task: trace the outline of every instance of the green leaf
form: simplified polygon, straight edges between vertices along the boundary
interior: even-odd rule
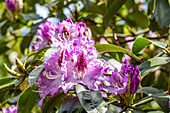
[[[133,12],[130,14],[128,15],[131,16],[129,15],[133,16],[134,17],[133,20],[136,24],[138,26],[142,28],[147,28],[148,26],[149,21],[147,16],[141,11],[136,7],[134,7]]]
[[[39,75],[42,71],[44,68],[44,64],[42,64],[40,65],[31,72],[28,77],[28,81],[30,86],[32,87],[37,80],[39,76]]]
[[[147,60],[150,62],[150,66],[153,67],[154,66],[158,66],[166,64],[170,62],[170,57],[155,57]]]
[[[5,78],[1,78],[0,81],[0,86],[10,83],[17,79],[16,77],[3,77]]]
[[[76,91],[81,104],[85,110],[89,113],[112,113],[107,107],[107,105],[103,99],[103,98],[100,91],[91,91],[87,90],[87,88],[85,86],[78,84],[76,86]]]
[[[46,61],[51,55],[51,53],[57,51],[57,47],[52,47],[54,48],[49,48],[45,53],[43,59],[43,61]]]
[[[6,46],[7,42],[0,41],[0,46],[1,44],[0,49],[0,54],[2,54],[8,50],[9,48]]]
[[[154,17],[159,24],[161,29],[162,28],[168,28],[170,25],[170,17],[169,13],[170,11],[170,7],[168,1],[169,0],[156,0],[156,5],[155,2],[152,2],[149,4],[152,8],[152,6],[155,6],[155,10],[153,7],[154,11],[154,13],[152,13],[151,18],[152,19],[154,19]],[[152,1],[154,0],[150,0]]]
[[[80,102],[77,97],[72,97],[68,99],[63,102],[60,108],[58,113],[79,113],[82,107],[82,104],[81,106]]]
[[[0,86],[0,94],[10,90],[14,88],[15,87],[15,83],[10,83]]]
[[[49,3],[44,5],[45,7],[50,8],[59,3],[59,1],[55,1],[57,2]]]
[[[24,54],[26,47],[28,49],[32,40],[33,36],[31,35],[32,36],[28,36],[24,37],[21,43],[20,48],[22,53]]]
[[[168,113],[170,109],[169,108],[169,99],[167,98],[162,98],[159,96],[166,96],[168,95],[161,92],[163,91],[160,91],[160,90],[153,87],[144,87],[140,89],[136,92],[139,93],[141,93],[142,92],[151,96],[154,96],[152,98],[158,103],[162,110],[166,113]]]
[[[26,20],[37,20],[42,18],[38,15],[34,13],[30,13],[28,14],[22,14],[22,15],[25,19]]]
[[[33,59],[33,60],[42,52],[52,47],[45,47],[41,49],[37,52],[34,53],[36,53]],[[28,56],[28,58],[33,55],[35,54],[32,54]]]
[[[62,104],[61,101],[62,103],[62,98],[66,96],[67,95],[63,93],[59,93],[61,94],[58,94],[54,96],[46,102],[44,106],[42,108],[42,113],[50,113],[50,112],[55,106],[56,105]]]
[[[148,40],[148,39],[140,37],[138,37],[134,42],[132,47],[132,51],[134,54],[138,54],[141,50],[147,47],[151,44],[153,43],[155,45],[163,49],[166,49],[164,48],[168,45],[166,44],[161,42]]]
[[[103,20],[104,26],[107,26],[110,20],[112,19],[113,15],[115,15],[117,12],[121,7],[127,0],[114,0],[107,10],[106,11],[105,16],[104,14],[104,19]]]
[[[0,23],[0,31],[3,26],[7,21],[8,20],[4,20],[4,21]]]
[[[147,47],[151,44],[152,44],[152,42],[145,38],[139,38],[141,37],[137,38],[134,42],[132,47],[132,51],[134,54],[138,54],[141,50]]]
[[[138,89],[137,93],[141,93],[142,92],[149,95],[150,94],[162,93],[163,92],[157,89],[158,88],[150,87],[145,87]]]
[[[34,103],[35,105],[37,98],[38,100],[39,94],[40,93],[32,91],[37,89],[34,87],[33,89],[30,87],[29,87],[23,92],[21,93],[23,94],[21,94],[17,103],[17,113],[23,113],[24,110],[24,113],[31,113],[31,111],[34,106]]]
[[[170,57],[153,57],[155,58],[147,59],[149,60],[139,65],[138,67],[141,73],[141,75],[145,75],[147,73],[151,71],[155,68],[162,65],[166,64],[170,62]]]
[[[98,44],[100,45],[95,45],[95,49],[96,48],[98,52],[120,52],[129,54],[131,56],[136,57],[134,58],[139,59],[137,56],[133,54],[129,51],[121,47],[115,45],[107,44]]]

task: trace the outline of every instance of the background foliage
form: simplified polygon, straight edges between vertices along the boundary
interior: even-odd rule
[[[34,112],[36,113],[41,112],[45,113],[59,111],[61,113],[65,111],[69,112],[77,111],[83,112],[88,111],[88,106],[83,106],[84,110],[80,104],[83,100],[80,93],[79,100],[81,101],[77,103],[77,99],[73,98],[68,98],[71,100],[67,101],[68,95],[63,94],[55,96],[51,98],[47,98],[41,110],[37,105],[40,96],[30,86],[34,84],[43,68],[40,64],[43,61],[39,60],[48,48],[44,48],[43,50],[36,52],[32,52],[31,41],[36,38],[36,32],[40,23],[42,23],[48,20],[56,23],[70,17],[73,22],[85,22],[92,32],[92,35],[95,41],[95,47],[101,53],[100,57],[108,61],[112,68],[110,70],[116,68],[120,68],[121,64],[120,64],[126,57],[133,65],[138,65],[141,72],[141,86],[136,95],[137,99],[133,106],[144,110],[158,110],[155,112],[169,112],[167,94],[170,93],[170,88],[168,91],[168,78],[170,82],[169,72],[170,74],[170,38],[169,34],[170,20],[170,0],[56,0],[23,0],[24,3],[22,11],[20,14],[13,16],[7,11],[4,0],[0,0],[0,75],[0,108],[7,107],[12,104],[18,104],[19,112],[26,111],[27,113]],[[27,71],[30,73],[22,72],[28,75],[20,78],[12,76],[5,69],[4,63],[13,70],[20,72],[17,68],[16,60],[15,59],[17,56],[23,63],[27,60],[25,67],[30,66],[28,65],[36,66],[40,65],[36,70],[32,71],[34,67]],[[109,104],[109,109],[113,112],[120,112],[121,105],[116,105],[113,101],[113,104]],[[75,106],[69,106],[73,109],[64,106],[73,100]],[[100,94],[96,94],[98,98],[102,98]],[[148,99],[146,103],[141,98]],[[44,15],[46,11],[48,15]],[[34,79],[30,76],[36,77]],[[59,110],[60,105],[62,109]],[[159,96],[165,96],[164,98]],[[143,102],[143,104],[139,103]]]

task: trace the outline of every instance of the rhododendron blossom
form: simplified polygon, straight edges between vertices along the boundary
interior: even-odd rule
[[[107,85],[100,84],[99,87],[100,90],[104,90],[109,93],[110,93],[114,94],[113,93],[117,95],[118,94],[125,94],[125,93],[127,90],[127,84],[129,78],[130,80],[130,90],[131,94],[137,93],[136,92],[139,86],[140,82],[139,75],[138,77],[139,73],[139,70],[136,65],[135,67],[132,65],[125,59],[121,68],[121,72],[118,72],[117,68],[115,68],[114,72],[112,72],[110,79],[108,81],[110,85],[109,86]]]
[[[67,94],[68,90],[73,90],[76,84],[80,83],[85,85],[86,86],[91,90],[93,90],[97,88],[95,84],[99,81],[102,82],[108,77],[104,77],[105,72],[109,69],[108,64],[105,60],[101,59],[97,59],[98,53],[95,47],[94,46],[94,42],[91,37],[87,36],[84,36],[82,33],[81,37],[77,37],[70,40],[64,39],[59,41],[57,46],[57,50],[52,52],[51,56],[44,62],[44,66],[45,70],[41,73],[38,80],[36,84],[39,88],[38,88],[40,95],[42,99],[46,97],[44,96],[54,96],[54,95],[63,91]],[[40,108],[42,104],[42,100],[39,103]]]
[[[17,105],[12,105],[8,108],[2,108],[3,113],[17,113]]]
[[[65,20],[57,24],[56,23],[52,23],[48,21],[39,25],[39,29],[37,31],[37,40],[36,38],[33,42],[33,50],[36,51],[37,51],[48,45],[50,45],[52,47],[57,47],[61,41],[65,40],[66,41],[70,41],[74,39],[74,38],[87,36],[91,36],[91,32],[90,31],[86,25],[85,23],[81,22],[78,24],[77,22],[73,23],[70,18]]]

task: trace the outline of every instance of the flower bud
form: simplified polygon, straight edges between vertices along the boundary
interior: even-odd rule
[[[5,0],[7,9],[9,10],[7,11],[13,12],[18,11],[16,12],[20,12],[22,8],[23,2],[22,0]]]

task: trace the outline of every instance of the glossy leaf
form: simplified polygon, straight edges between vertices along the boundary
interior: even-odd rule
[[[103,98],[100,91],[89,91],[85,86],[78,84],[76,86],[76,91],[81,104],[85,110],[89,113],[112,113],[107,107],[107,105],[103,99]]]
[[[140,88],[137,92],[137,93],[141,93],[142,92],[146,94],[152,94],[161,93],[163,92],[153,87],[142,87],[144,88]]]
[[[164,112],[167,113],[169,112],[169,98],[165,98],[157,97],[158,96],[165,96],[168,94],[161,93],[163,92],[153,87],[144,87],[140,89],[136,92],[141,93],[142,92],[151,96],[152,95],[153,95],[153,99],[157,102]]]
[[[104,16],[103,22],[106,27],[107,25],[112,18],[114,14],[115,15],[117,12],[121,7],[127,0],[114,0],[107,10],[106,11],[105,15]]]
[[[156,20],[159,24],[161,28],[168,28],[170,24],[170,16],[169,14],[170,10],[170,6],[168,2],[168,0],[155,0],[157,1],[153,0],[150,0],[150,1],[149,5],[152,10],[153,10],[155,11],[151,11],[153,12],[151,16],[151,19],[155,18]],[[154,8],[155,6],[155,9]],[[165,17],[167,18],[164,18]]]
[[[153,43],[155,45],[163,49],[166,49],[164,48],[168,45],[167,44],[156,41],[152,41],[145,38],[140,37],[138,38],[134,41],[132,48],[132,52],[135,54],[138,54],[141,50],[147,47],[151,44]]]
[[[3,77],[5,78],[1,78],[0,81],[0,86],[10,83],[17,79],[16,77]]]
[[[33,36],[31,35],[32,36],[28,36],[24,37],[21,43],[20,48],[22,53],[24,54],[26,47],[28,49],[32,40]]]
[[[4,20],[4,21],[0,23],[0,31],[3,26],[7,21],[8,20]]]
[[[80,102],[77,97],[72,97],[68,99],[63,102],[60,108],[58,113],[79,113],[82,107],[82,104],[81,106]]]
[[[170,62],[170,58],[168,57],[153,57],[155,58],[147,59],[149,60],[139,65],[138,67],[141,72],[141,75],[145,75],[147,73],[151,71],[155,68],[162,65],[166,64]]]
[[[37,92],[32,91],[37,89],[35,87],[33,88],[29,87],[23,92],[21,93],[23,94],[21,94],[17,103],[17,113],[22,113],[24,110],[24,113],[31,113],[31,111],[34,106],[34,105],[36,102],[39,96],[39,93]]]
[[[31,72],[28,77],[28,81],[30,86],[32,87],[37,80],[40,74],[44,68],[44,64],[42,64],[40,65]]]
[[[43,59],[43,61],[46,61],[51,55],[51,53],[57,51],[57,47],[52,47],[54,48],[49,48],[45,53]]]
[[[55,105],[59,105],[62,104],[62,98],[66,96],[67,95],[63,93],[59,93],[61,94],[58,94],[49,99],[42,108],[42,113],[50,113],[51,111],[55,106]]]
[[[132,47],[132,51],[134,54],[138,54],[141,50],[147,47],[151,44],[152,44],[152,42],[145,38],[137,38],[134,42]]]
[[[37,20],[42,18],[38,15],[34,13],[30,13],[28,14],[22,14],[23,17],[27,20]]]
[[[129,51],[121,47],[115,45],[107,44],[101,44],[99,45],[95,45],[95,49],[96,48],[98,52],[120,52],[129,54],[131,56],[135,57],[136,59],[140,59],[138,57],[133,54]]]
[[[14,88],[15,87],[15,83],[11,83],[7,84],[0,86],[0,94],[10,90]]]
[[[44,5],[45,7],[50,8],[54,6],[59,3],[59,1],[55,1],[57,2],[49,3]]]

